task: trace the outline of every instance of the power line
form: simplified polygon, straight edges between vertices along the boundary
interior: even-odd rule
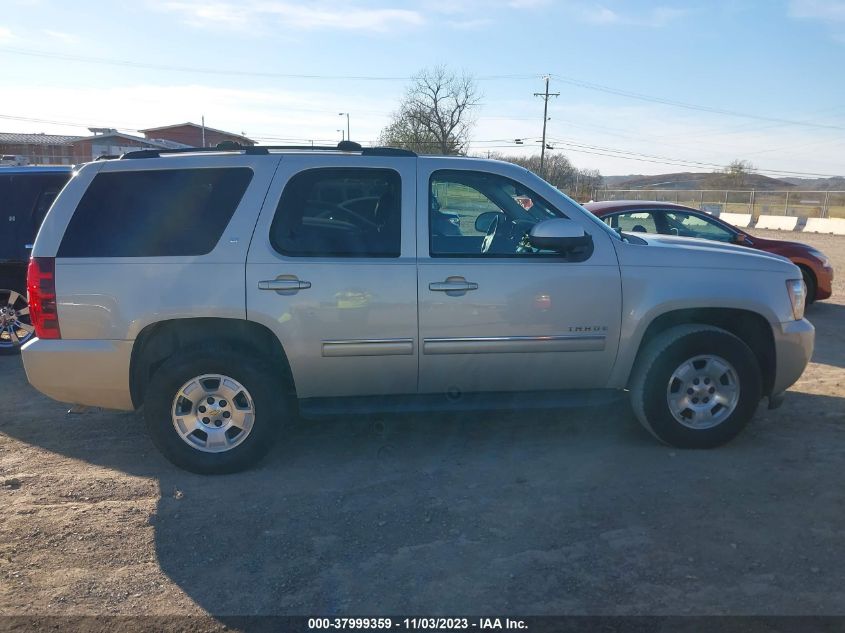
[[[805,126],[826,129],[845,130],[845,126],[841,126],[804,121],[758,115],[732,110],[694,104],[638,93],[580,80],[570,77],[554,74],[553,77],[565,83],[576,86],[619,96],[692,110],[737,117],[747,118],[783,124]]]
[[[21,121],[73,127],[82,127],[86,128],[93,127],[111,127],[116,129],[135,130],[140,129],[127,125],[117,125],[115,124],[109,125],[86,123],[63,121],[30,117],[24,117],[12,115],[8,115],[0,114],[0,119]]]
[[[0,47],[0,51],[12,54],[67,61],[153,70],[227,76],[314,80],[340,80],[386,82],[410,80],[410,76],[341,75],[303,74],[253,71],[233,69],[208,68],[146,63],[133,61],[52,52],[12,47]],[[564,75],[552,74],[551,77],[570,85],[614,95],[685,109],[722,115],[759,120],[784,125],[793,125],[845,131],[845,126],[827,124],[760,115],[727,109],[679,101],[621,89],[582,80]],[[519,74],[483,75],[475,77],[480,81],[535,79],[538,75],[534,73]]]
[[[550,139],[553,143],[566,146],[569,151],[585,153],[594,153],[601,155],[632,160],[641,160],[645,162],[656,162],[662,164],[699,168],[721,169],[725,166],[719,164],[647,154],[580,143],[563,139]],[[835,174],[825,174],[785,170],[758,168],[755,172],[787,176],[835,177]]]
[[[160,70],[176,72],[187,72],[200,74],[291,79],[338,80],[370,81],[387,82],[410,80],[410,76],[343,75],[334,75],[251,71],[240,69],[226,69],[149,63],[126,60],[61,53],[56,53],[45,51],[2,46],[0,51],[12,54],[67,61],[154,70]],[[474,78],[480,81],[527,79],[534,79],[537,74],[511,74],[509,75],[482,75]]]
[[[668,157],[588,144],[561,138],[548,138],[550,142],[564,147],[568,152],[588,154],[649,163],[700,169],[722,169],[723,165],[708,162]],[[283,137],[270,134],[255,133],[250,136],[255,140],[275,142],[298,143],[303,142],[332,143],[337,139],[307,139],[292,137]],[[0,114],[0,119],[18,120],[49,124],[88,128],[98,126],[92,124]],[[518,144],[509,139],[481,139],[472,141],[473,145],[484,144],[481,149],[509,149],[524,148],[523,144]],[[754,171],[758,173],[782,176],[836,177],[836,174],[828,174],[759,168]],[[128,125],[110,125],[116,129],[138,131],[139,127]],[[524,140],[535,140],[537,137],[523,137]],[[378,145],[377,141],[370,140],[367,144]],[[544,96],[546,93],[537,93]]]

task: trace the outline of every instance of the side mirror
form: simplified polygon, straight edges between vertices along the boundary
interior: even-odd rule
[[[503,213],[495,211],[488,211],[478,215],[474,224],[475,230],[486,235],[493,222]]]
[[[542,221],[534,225],[529,232],[529,241],[533,247],[543,250],[550,250],[565,253],[592,246],[592,236],[586,233],[578,223],[568,219],[559,218]]]
[[[740,245],[749,245],[749,239],[747,235],[743,233],[737,233],[734,238],[733,243]]]

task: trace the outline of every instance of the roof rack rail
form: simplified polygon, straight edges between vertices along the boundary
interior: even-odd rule
[[[358,152],[362,155],[370,156],[417,157],[416,153],[409,150],[389,147],[378,147],[364,148],[358,143],[350,141],[342,141],[336,146],[288,145],[244,146],[231,141],[225,141],[214,147],[195,147],[167,149],[144,149],[127,152],[118,158],[123,159],[134,159],[157,158],[163,155],[190,153],[217,153],[223,151],[242,151],[247,155],[267,155],[272,150],[324,151]]]
[[[415,157],[419,155],[411,150],[389,147],[373,147],[371,148],[364,148],[362,151],[362,155],[377,156]]]

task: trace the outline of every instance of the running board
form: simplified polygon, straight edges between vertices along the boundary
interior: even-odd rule
[[[601,406],[627,399],[627,394],[623,390],[596,389],[553,392],[542,392],[446,394],[429,394],[386,396],[362,396],[331,398],[312,398],[299,400],[300,414],[306,418],[314,418],[347,414],[378,414],[432,412],[546,409]]]

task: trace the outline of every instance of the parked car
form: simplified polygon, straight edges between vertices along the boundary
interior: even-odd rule
[[[57,194],[70,177],[70,167],[0,167],[0,354],[18,354],[21,347],[33,334],[26,294],[26,270],[32,244],[42,220]]]
[[[772,409],[802,373],[813,350],[814,328],[803,316],[805,289],[799,268],[782,258],[738,246],[672,237],[620,235],[539,177],[511,163],[469,158],[416,156],[413,152],[343,143],[336,149],[251,148],[192,152],[143,150],[81,167],[54,203],[35,242],[28,281],[36,337],[23,347],[23,361],[30,383],[59,401],[128,410],[141,408],[155,444],[177,465],[201,473],[232,472],[254,464],[295,411],[310,416],[347,412],[529,408],[615,399],[627,388],[637,419],[661,441],[680,447],[712,447],[730,440],[746,425],[764,396]],[[372,216],[360,220],[339,198],[337,214],[326,212],[326,190],[378,196]],[[437,196],[463,221],[443,231]],[[708,284],[688,283],[692,275],[708,277]]]
[[[706,212],[674,203],[624,200],[592,202],[583,205],[615,229],[632,232],[642,232],[700,238],[741,245],[787,257],[800,268],[807,287],[807,304],[829,298],[832,293],[833,270],[829,258],[823,253],[808,245],[792,241],[767,239],[754,236]]]
[[[30,162],[26,156],[20,155],[2,154],[4,155],[0,155],[0,166],[21,166],[26,165]]]

